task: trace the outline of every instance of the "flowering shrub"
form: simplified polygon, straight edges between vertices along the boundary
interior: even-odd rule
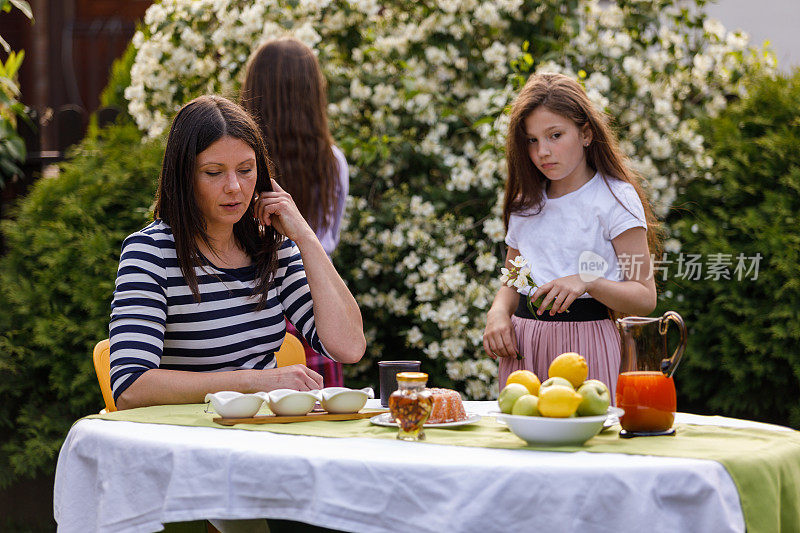
[[[680,9],[674,0],[622,1],[603,9],[591,0],[456,0],[379,2],[375,0],[166,0],[151,7],[133,41],[137,51],[125,97],[129,100],[129,112],[147,136],[161,135],[175,109],[197,94],[213,92],[236,96],[248,54],[262,40],[289,33],[315,48],[330,84],[329,112],[334,135],[351,162],[352,194],[349,217],[336,260],[361,303],[371,348],[361,364],[349,369],[349,379],[374,381],[376,358],[424,356],[434,384],[456,386],[474,400],[494,396],[497,365],[482,355],[481,343],[485,313],[499,284],[493,273],[504,254],[504,229],[500,215],[505,166],[503,148],[508,106],[530,71],[562,71],[582,80],[592,101],[615,117],[624,150],[645,178],[658,214],[665,215],[680,188],[693,177],[705,177],[711,164],[696,118],[717,112],[742,91],[739,80],[756,70],[772,71],[774,59],[748,50],[746,35],[729,32],[701,12]],[[677,249],[680,241],[671,238],[666,249]]]

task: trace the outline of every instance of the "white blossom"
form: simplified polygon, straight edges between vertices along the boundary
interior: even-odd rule
[[[490,218],[484,222],[483,227],[483,232],[493,240],[498,242],[503,240],[505,236],[505,229],[502,221],[498,218]]]
[[[365,314],[365,333],[371,345],[390,327],[398,342],[419,357],[445,358],[448,376],[473,400],[497,395],[497,363],[483,355],[482,340],[486,311],[501,283],[528,278],[525,266],[495,274],[504,247],[503,187],[507,172],[504,147],[509,121],[508,110],[519,89],[511,61],[535,72],[560,72],[582,82],[593,105],[609,114],[620,136],[620,147],[644,178],[656,215],[666,215],[681,186],[694,177],[715,180],[711,160],[696,117],[721,112],[731,96],[744,96],[747,87],[738,81],[754,71],[775,72],[774,55],[748,51],[749,36],[742,32],[730,32],[698,11],[685,15],[661,0],[600,3],[582,0],[577,6],[547,2],[525,4],[522,0],[442,0],[402,9],[380,0],[299,0],[285,4],[270,0],[169,0],[151,5],[132,41],[136,55],[124,93],[130,114],[141,131],[149,137],[162,137],[179,106],[200,94],[219,93],[236,98],[251,51],[265,40],[291,34],[310,46],[319,59],[329,85],[328,117],[334,139],[346,151],[352,185],[341,233],[342,255],[333,257],[346,280],[358,286],[356,297],[362,308],[381,312]],[[538,26],[543,17],[563,16],[566,21],[549,61],[544,61],[531,35],[515,28]],[[367,374],[383,348],[376,344],[374,352],[346,371]],[[353,28],[360,33],[357,44],[341,37]],[[679,250],[679,241],[667,240],[665,250]],[[526,51],[533,59],[533,66],[523,60]]]
[[[491,253],[487,252],[482,254],[478,255],[475,262],[476,264],[476,268],[478,272],[484,272],[493,271],[495,268],[497,263],[497,259],[495,255]]]

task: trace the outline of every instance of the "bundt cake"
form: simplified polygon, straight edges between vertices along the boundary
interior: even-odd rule
[[[428,424],[452,422],[461,421],[467,418],[460,394],[455,390],[440,388],[431,388],[427,389],[432,393],[433,399],[433,408],[430,416],[427,422]]]

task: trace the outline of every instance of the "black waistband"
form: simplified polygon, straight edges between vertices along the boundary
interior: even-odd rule
[[[520,318],[531,319],[537,319],[542,321],[555,322],[576,322],[601,320],[610,318],[609,311],[605,305],[598,301],[592,298],[580,298],[575,300],[570,306],[568,312],[558,313],[551,317],[548,310],[539,315],[532,314],[527,305],[527,296],[520,294],[518,306],[514,315]]]

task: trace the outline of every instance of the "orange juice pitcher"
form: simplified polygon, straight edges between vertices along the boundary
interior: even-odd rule
[[[687,331],[682,317],[677,312],[669,311],[660,317],[625,317],[615,321],[621,336],[621,356],[620,373],[616,388],[616,404],[626,412],[619,419],[622,427],[621,437],[674,434],[673,424],[676,407],[676,392],[672,376],[680,361],[686,346]],[[678,346],[670,357],[667,344],[667,331],[670,323],[674,323],[679,327],[680,338]]]

